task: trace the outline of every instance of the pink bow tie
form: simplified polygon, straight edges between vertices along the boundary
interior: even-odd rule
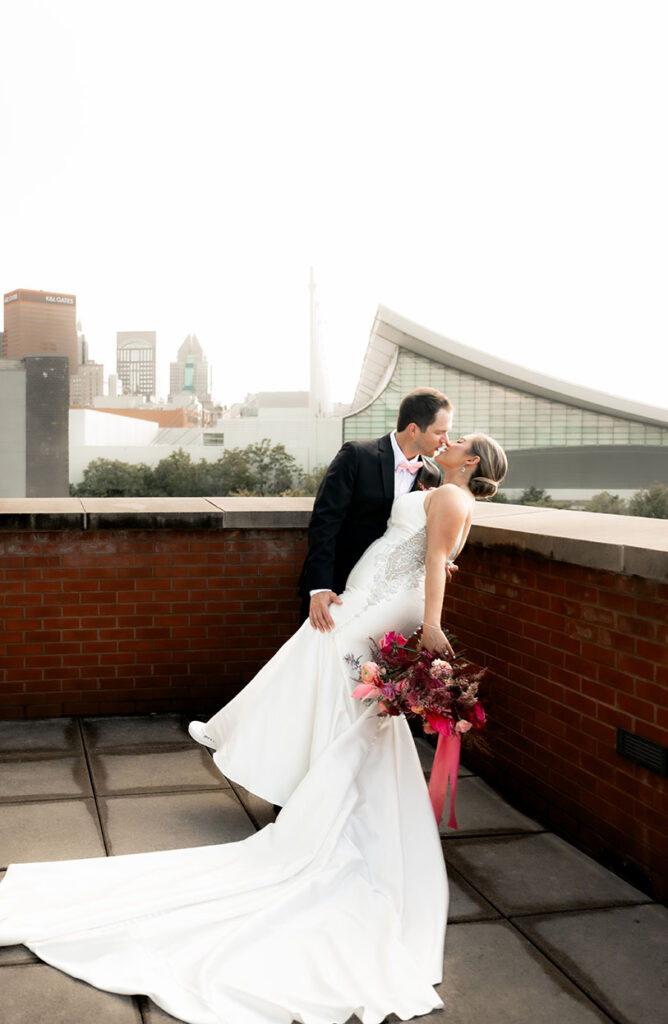
[[[422,467],[421,462],[416,462],[412,463],[405,460],[396,466],[396,472],[402,471],[406,471],[413,475],[415,475]]]

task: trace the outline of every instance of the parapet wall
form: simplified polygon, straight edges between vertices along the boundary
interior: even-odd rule
[[[492,756],[467,755],[477,770],[524,809],[661,898],[668,894],[660,866],[668,853],[668,821],[664,776],[617,754],[617,729],[665,748],[668,740],[668,522],[479,503],[468,547],[459,559],[460,569],[446,599],[445,621],[474,659],[490,667],[483,689],[490,722],[485,732]],[[0,599],[4,618],[0,643],[0,718],[179,710],[194,712],[217,708],[237,692],[298,625],[297,578],[305,550],[311,499],[7,499],[0,501]]]

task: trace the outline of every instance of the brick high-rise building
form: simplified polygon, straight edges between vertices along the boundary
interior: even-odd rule
[[[27,356],[50,355],[61,355],[69,357],[69,374],[77,373],[78,357],[78,345],[76,321],[76,299],[74,295],[51,292],[18,289],[4,295],[4,333],[2,353],[6,359],[21,359]]]
[[[142,395],[149,399],[156,394],[156,332],[117,332],[117,373],[124,394]]]

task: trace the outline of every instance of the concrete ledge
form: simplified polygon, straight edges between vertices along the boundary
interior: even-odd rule
[[[303,529],[308,526],[313,505],[313,498],[307,497],[226,497],[206,499],[213,505],[223,512],[224,528],[247,529],[261,529],[269,526],[273,527],[296,528]]]
[[[84,498],[80,499],[85,519],[83,529],[95,530],[134,529],[150,530],[177,529],[217,530],[223,528],[224,524],[219,510],[207,498],[187,497],[171,497],[167,498]]]
[[[305,529],[309,523],[313,502],[313,498],[244,497],[173,497],[169,498],[108,498],[0,499],[0,531],[39,531],[129,529],[155,530],[166,529],[259,529],[282,528]]]
[[[591,568],[661,580],[668,580],[668,520],[532,507],[480,503],[475,506],[470,542],[486,547],[504,546],[531,552],[559,561]]]
[[[601,570],[659,580],[668,580],[668,520],[478,502],[475,507],[470,542],[485,547],[503,546],[530,552],[558,561]],[[189,498],[112,498],[0,499],[0,531],[40,531],[139,529],[146,530],[307,529],[313,502],[311,498],[247,497]]]
[[[80,498],[0,498],[0,531],[32,531],[74,530],[83,528],[84,512]]]

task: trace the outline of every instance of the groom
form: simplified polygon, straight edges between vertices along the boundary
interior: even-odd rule
[[[338,596],[344,589],[349,572],[370,544],[384,533],[394,499],[415,487],[417,473],[422,467],[421,456],[433,456],[436,449],[447,443],[453,412],[449,399],[433,388],[420,388],[406,395],[400,404],[396,430],[376,440],[367,442],[345,442],[329,466],[317,493],[308,532],[308,551],[299,582],[302,599],[302,619],[309,618],[312,626],[322,632],[331,630],[334,623],[328,608],[331,603],[341,604]]]

